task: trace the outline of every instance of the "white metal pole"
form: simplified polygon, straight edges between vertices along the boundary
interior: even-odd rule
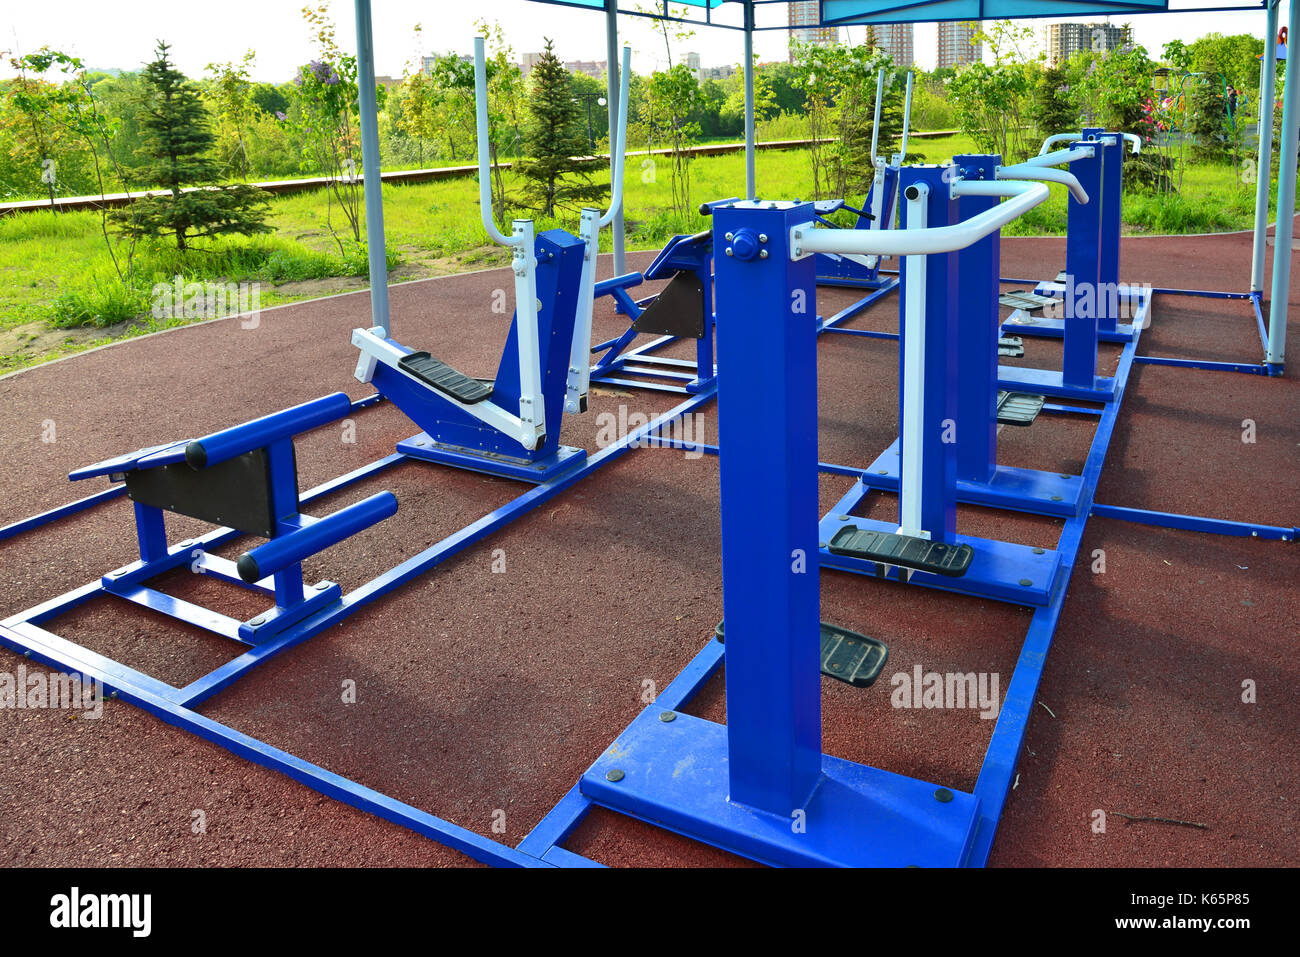
[[[1280,0],[1275,0],[1268,8],[1266,18],[1265,50],[1261,59],[1261,72],[1259,98],[1258,151],[1254,234],[1250,291],[1255,293],[1263,291],[1271,175],[1271,160],[1273,121],[1273,106],[1275,99],[1276,51]]]
[[[620,85],[619,74],[618,9],[617,0],[606,0],[607,56],[607,101],[609,116],[609,136],[611,160],[611,188],[621,172],[614,167],[619,161],[614,146],[619,130],[620,119],[618,115]],[[625,220],[623,206],[619,205],[613,221],[613,275],[618,276],[625,274]]]
[[[1266,363],[1281,365],[1284,361],[1294,227],[1297,163],[1297,141],[1300,135],[1300,57],[1288,48],[1283,97],[1283,114],[1280,147],[1277,208],[1270,307],[1269,336],[1265,359]],[[1300,36],[1300,0],[1291,0],[1288,19],[1288,44],[1292,37]]]

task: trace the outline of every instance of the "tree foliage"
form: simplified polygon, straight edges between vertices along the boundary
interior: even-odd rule
[[[542,55],[529,77],[524,143],[527,158],[519,161],[514,168],[525,179],[520,205],[546,217],[554,217],[558,209],[575,210],[596,203],[606,194],[606,187],[591,182],[592,175],[606,166],[605,160],[587,155],[589,144],[584,130],[582,109],[575,100],[570,75],[554,52],[552,41],[548,38]]]
[[[246,235],[271,231],[265,223],[269,194],[244,184],[218,187],[219,167],[211,151],[215,141],[197,88],[170,62],[168,45],[159,40],[156,59],[144,68],[140,125],[146,164],[140,173],[167,192],[143,197],[113,216],[121,232],[134,238],[172,236],[179,251],[186,250],[194,238],[231,234]]]

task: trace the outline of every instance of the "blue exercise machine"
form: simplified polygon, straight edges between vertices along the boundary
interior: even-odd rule
[[[344,393],[336,393],[205,437],[146,448],[71,472],[71,481],[103,476],[123,484],[133,504],[140,560],[106,574],[86,596],[102,591],[242,643],[255,646],[311,615],[342,603],[340,585],[326,580],[304,588],[301,561],[395,514],[398,500],[388,490],[319,519],[301,513],[293,436],[350,415],[354,405]],[[273,596],[274,607],[243,623],[164,593],[146,584],[162,573],[187,566],[192,571]],[[169,511],[268,540],[242,554],[235,563],[210,553],[193,540],[170,545],[164,518]],[[46,615],[25,619],[38,625]]]
[[[1039,283],[1031,294],[1009,293],[1002,302],[1020,306],[1003,325],[1003,333],[1064,339],[1062,371],[1007,367],[999,370],[1004,388],[1064,398],[1104,401],[1114,395],[1114,377],[1097,375],[1098,343],[1132,341],[1134,324],[1118,322],[1121,310],[1132,316],[1141,305],[1144,290],[1123,285],[1119,281],[1122,214],[1122,172],[1125,140],[1140,152],[1139,137],[1090,127],[1079,134],[1056,134],[1046,138],[1038,155],[1021,165],[1044,167],[1067,163],[1069,172],[1082,186],[1082,192],[1097,199],[1089,204],[1072,191],[1067,208],[1066,268],[1054,282]],[[1037,307],[1063,312],[1061,318],[1030,316]]]
[[[617,162],[610,210],[602,216],[596,209],[583,209],[579,238],[557,229],[536,236],[533,220],[515,219],[510,237],[498,230],[493,212],[490,178],[485,44],[479,37],[475,42],[475,62],[481,219],[490,238],[511,250],[516,308],[496,375],[492,380],[472,378],[425,352],[409,349],[381,327],[353,330],[352,342],[361,352],[354,377],[372,385],[424,431],[398,444],[398,451],[413,458],[534,483],[542,483],[576,467],[586,458],[585,450],[559,444],[561,414],[585,412],[589,377],[587,355],[596,285],[595,276],[600,231],[621,209],[624,163]],[[626,116],[631,49],[625,47],[620,107]],[[617,156],[625,152],[626,123],[621,123]]]

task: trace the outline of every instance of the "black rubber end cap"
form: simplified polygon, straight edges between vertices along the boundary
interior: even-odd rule
[[[707,203],[701,203],[699,210],[700,215],[707,217],[712,215],[712,207]]]
[[[188,465],[195,470],[201,470],[205,468],[207,464],[207,452],[199,441],[192,441],[186,446],[185,453],[185,458]]]
[[[910,200],[914,200],[918,198],[920,194],[916,186],[909,186],[905,191],[905,197]]]
[[[250,553],[244,553],[238,559],[236,565],[237,570],[242,580],[249,584],[253,584],[261,580],[262,576],[256,560]]]
[[[579,401],[579,413],[585,413],[588,409],[588,397],[584,394]]]

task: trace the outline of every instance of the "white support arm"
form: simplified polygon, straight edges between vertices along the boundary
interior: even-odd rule
[[[631,48],[624,46],[618,109],[619,118],[617,143],[611,143],[612,164],[611,203],[609,210],[602,216],[598,210],[587,208],[582,211],[579,237],[584,244],[584,259],[566,384],[565,411],[573,415],[585,411],[590,384],[591,361],[590,356],[600,229],[613,221],[623,204],[626,143],[631,67]]]
[[[906,162],[908,139],[912,101],[914,77],[913,71],[909,71],[907,75],[905,101],[900,158],[900,164]]]
[[[907,256],[950,252],[964,248],[978,241],[1047,199],[1049,194],[1047,186],[1039,182],[959,181],[951,186],[952,196],[975,195],[1007,197],[1007,201],[958,224],[923,229],[867,230],[817,229],[811,223],[794,226],[791,231],[792,257],[797,260],[816,253]],[[906,191],[906,198],[911,201],[919,187],[913,186]]]
[[[878,69],[876,98],[875,102],[872,141],[870,156],[873,167],[879,167],[877,153],[884,79],[884,69]]]
[[[1140,154],[1142,145],[1141,137],[1135,133],[1126,133],[1120,134],[1132,145],[1134,154]]]
[[[537,448],[546,432],[545,411],[541,390],[541,365],[539,335],[534,226],[532,220],[514,220],[512,236],[504,236],[496,226],[491,187],[490,151],[485,39],[479,36],[475,41],[475,85],[481,219],[488,236],[499,244],[513,250],[512,266],[515,277],[517,339],[519,362],[520,398],[518,423],[522,424],[518,440],[528,449]]]
[[[997,168],[995,178],[999,180],[1019,180],[1049,182],[1065,185],[1078,203],[1087,205],[1089,197],[1076,176],[1067,171],[1027,163]]]
[[[925,389],[925,330],[927,258],[924,254],[906,257],[904,266],[905,292],[903,299],[903,335],[900,467],[900,517],[899,534],[929,539],[930,532],[922,528],[922,501],[921,480],[924,473],[924,442],[922,432],[923,397]],[[929,186],[919,184],[908,189],[906,198],[908,203],[907,230],[922,233],[937,231],[926,229]],[[905,578],[910,578],[910,572],[900,569]]]
[[[400,360],[408,354],[386,339],[381,328],[370,329],[353,329],[352,342],[361,352],[361,360],[358,367],[358,379],[368,383],[376,366],[382,364],[418,383],[423,388],[428,388],[427,384],[400,367]],[[488,400],[471,404],[462,403],[450,396],[438,393],[448,402],[500,432],[516,439],[527,447],[531,447],[528,440],[533,433],[520,419]],[[364,379],[361,374],[363,366],[368,371]]]

